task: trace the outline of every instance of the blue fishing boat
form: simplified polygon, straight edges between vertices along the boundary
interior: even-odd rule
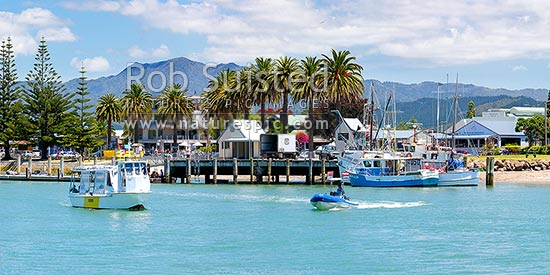
[[[437,186],[439,179],[439,172],[435,169],[424,169],[421,165],[421,159],[417,158],[396,157],[390,158],[373,158],[361,159],[362,163],[362,167],[357,167],[350,174],[350,182],[352,186],[357,187],[424,187]]]

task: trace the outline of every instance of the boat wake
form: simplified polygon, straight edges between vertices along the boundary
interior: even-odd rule
[[[288,203],[300,203],[307,202],[307,199],[300,197],[284,197],[264,195],[233,194],[216,194],[195,192],[183,193],[166,192],[158,194],[165,195],[176,196],[180,197],[193,198],[207,198],[219,200],[236,201],[262,202]]]
[[[362,209],[384,208],[407,208],[423,206],[430,205],[427,203],[422,201],[412,202],[403,202],[385,201],[382,201],[378,202],[356,202],[360,204],[355,208]]]

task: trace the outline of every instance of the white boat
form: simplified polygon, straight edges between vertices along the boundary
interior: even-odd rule
[[[464,166],[464,161],[460,158],[455,158],[451,155],[452,157],[446,161],[430,160],[423,160],[424,168],[429,169],[437,169],[439,172],[439,179],[438,186],[477,186],[479,182],[479,169],[474,168],[470,169]]]
[[[144,196],[150,193],[150,180],[148,174],[146,162],[140,161],[125,161],[116,163],[118,165],[104,165],[82,166],[75,168],[72,172],[71,181],[69,191],[69,198],[73,207],[100,209],[121,209],[140,210],[144,209]]]

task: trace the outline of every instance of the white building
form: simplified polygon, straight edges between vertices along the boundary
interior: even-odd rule
[[[364,147],[366,143],[366,136],[368,129],[356,118],[344,118],[340,122],[335,129],[335,139],[336,149],[340,151],[351,148],[355,148]]]
[[[260,155],[260,135],[265,133],[261,126],[261,122],[254,120],[233,120],[228,123],[225,129],[221,134],[217,141],[219,152],[219,156],[222,158],[234,158],[247,159],[251,157],[258,158]]]

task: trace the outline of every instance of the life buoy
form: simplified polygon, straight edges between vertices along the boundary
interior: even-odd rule
[[[412,153],[408,152],[405,156],[406,157],[412,157]]]

